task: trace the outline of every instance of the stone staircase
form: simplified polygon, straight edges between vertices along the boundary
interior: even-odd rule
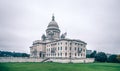
[[[50,60],[50,58],[46,58],[41,61],[42,62],[48,62],[46,61]]]

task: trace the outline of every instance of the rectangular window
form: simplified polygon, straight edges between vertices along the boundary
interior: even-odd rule
[[[62,57],[62,52],[61,55]]]
[[[71,53],[68,54],[71,56]]]
[[[65,44],[67,45],[67,41]]]
[[[65,50],[67,50],[67,47],[65,47]]]
[[[62,46],[61,49],[62,51]]]
[[[74,44],[77,45],[77,43]]]
[[[71,51],[71,46],[70,49]]]
[[[83,44],[80,45],[83,46]]]
[[[67,56],[67,53],[65,53],[65,56]]]
[[[76,51],[76,46],[75,49]]]
[[[83,52],[85,52],[85,49],[83,49]]]

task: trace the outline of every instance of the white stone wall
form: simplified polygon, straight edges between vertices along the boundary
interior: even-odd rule
[[[35,44],[37,45],[33,45],[30,49],[30,57],[39,57],[39,55],[40,51],[45,52],[46,50],[46,45],[44,44]],[[36,56],[32,53],[36,50],[37,51],[37,55]]]
[[[0,57],[0,62],[40,62],[44,60],[45,59],[39,58],[31,58],[23,57],[25,58],[19,57]],[[68,62],[77,63],[93,63],[94,62],[94,58],[90,58],[76,59],[63,59],[59,58],[55,59],[56,58],[50,58],[52,59],[48,60],[49,61],[61,63],[70,63]],[[47,62],[48,61],[46,61],[46,62]]]
[[[50,59],[50,61],[61,63],[70,63],[68,62],[77,63],[93,63],[94,62],[94,58],[85,58],[81,59]]]
[[[71,55],[71,58],[86,58],[86,44],[81,43],[83,42],[72,41],[64,40],[60,40],[62,41],[58,41],[49,43],[46,44],[46,57],[55,57],[62,58],[60,57],[66,58],[70,58]],[[51,51],[51,49],[55,49],[55,53],[52,54]],[[78,52],[79,49],[83,50],[79,53]]]
[[[0,57],[0,62],[40,62],[44,59],[36,58],[31,58],[23,57],[25,58],[21,57]]]

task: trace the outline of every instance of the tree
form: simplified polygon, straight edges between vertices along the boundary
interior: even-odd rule
[[[29,54],[24,53],[20,53],[22,54],[22,57],[29,57]]]
[[[90,55],[91,58],[95,58],[97,52],[95,51],[93,51]]]
[[[119,56],[118,54],[117,59],[120,64],[120,55]]]
[[[16,52],[18,53],[14,52],[2,51],[0,51],[0,57],[29,57],[29,54],[25,53],[20,53]]]
[[[117,56],[118,55],[110,55],[107,60],[109,62],[118,63]]]
[[[100,52],[96,54],[95,59],[97,61],[102,62],[106,62],[107,60],[107,56],[104,52]]]

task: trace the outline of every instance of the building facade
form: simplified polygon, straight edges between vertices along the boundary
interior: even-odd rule
[[[55,20],[55,18],[56,17],[52,16],[52,20],[51,21],[48,25],[46,31],[46,35],[44,34],[42,35],[41,40],[35,40],[30,48],[30,57],[45,58],[67,58],[65,59],[70,58],[77,58],[75,59],[80,58],[86,58],[86,45],[88,44],[83,41],[76,39],[70,39],[66,38],[66,33],[60,35],[60,31],[61,32],[57,23]]]

